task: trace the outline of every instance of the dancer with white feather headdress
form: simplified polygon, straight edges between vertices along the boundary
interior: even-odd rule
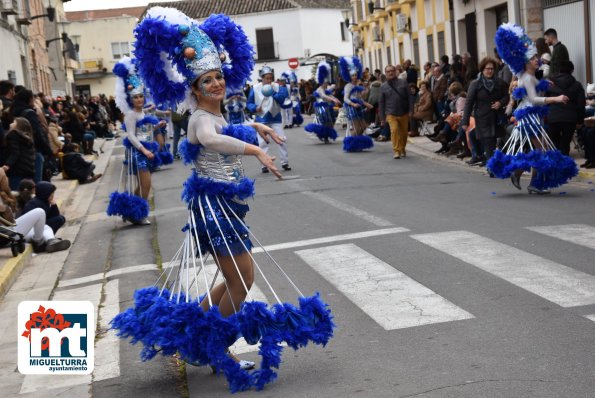
[[[228,125],[219,112],[227,85],[238,86],[249,77],[254,64],[253,51],[243,30],[225,15],[212,15],[200,25],[175,9],[153,7],[136,29],[135,55],[139,61],[140,72],[158,102],[173,104],[183,100],[192,105],[187,138],[181,145],[180,151],[185,162],[193,165],[193,171],[184,184],[182,195],[188,206],[188,215],[183,244],[154,286],[136,290],[134,306],[112,319],[112,325],[121,337],[128,337],[143,344],[142,359],[147,360],[158,354],[177,355],[192,365],[210,365],[217,371],[225,374],[232,392],[263,387],[274,380],[281,361],[282,342],[295,349],[312,343],[325,345],[332,336],[334,327],[328,306],[316,295],[305,298],[295,284],[263,247],[243,221],[249,208],[245,200],[254,195],[254,183],[243,174],[242,155],[254,156],[277,177],[282,178],[272,159],[255,143],[257,134],[265,140],[281,141],[272,129],[258,123],[247,125]],[[260,245],[266,256],[299,296],[299,306],[280,300],[280,290],[275,290],[252,254],[253,241]],[[247,372],[256,364],[248,361],[240,361],[227,350],[241,336],[250,344],[259,343],[262,360],[258,370]],[[274,306],[254,300],[250,291],[256,272],[260,274],[277,302]],[[206,260],[209,255],[214,258],[217,268],[214,278],[207,276]],[[169,55],[171,62],[164,62],[163,51]],[[223,282],[216,284],[217,274],[222,274]]]
[[[368,136],[363,134],[367,126],[364,113],[365,108],[369,109],[373,109],[372,105],[363,100],[362,95],[364,88],[358,84],[363,75],[363,68],[360,61],[357,57],[341,57],[339,61],[341,76],[347,83],[344,88],[344,106],[348,121],[348,125],[345,137],[343,143],[343,149],[347,152],[359,152],[373,147],[373,140]]]
[[[535,71],[539,68],[535,45],[520,26],[506,22],[497,29],[495,40],[498,53],[502,59],[518,77],[518,88],[513,91],[513,96],[520,102],[514,113],[517,123],[502,150],[497,150],[487,164],[488,169],[498,178],[510,178],[513,185],[520,190],[520,177],[524,171],[531,171],[531,182],[527,189],[529,193],[545,194],[550,193],[549,189],[563,185],[578,174],[578,169],[573,159],[557,150],[544,129],[542,119],[548,112],[547,104],[568,102],[568,97],[562,95],[555,97],[546,97],[540,94],[548,91],[548,80],[537,81]]]

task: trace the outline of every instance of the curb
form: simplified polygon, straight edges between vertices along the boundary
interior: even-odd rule
[[[25,251],[17,256],[10,259],[6,261],[4,265],[0,270],[0,298],[3,298],[6,293],[10,288],[15,279],[17,278],[20,273],[22,269],[28,261],[32,253],[32,249],[30,245],[27,245]]]
[[[0,300],[2,300],[14,282],[20,274],[22,270],[29,261],[33,253],[31,245],[27,244],[24,252],[15,257],[6,260],[3,265],[0,263]],[[77,187],[80,185],[78,180],[71,180],[66,189],[66,196],[56,201],[59,208],[70,199]],[[103,141],[100,148],[104,146],[106,141]]]

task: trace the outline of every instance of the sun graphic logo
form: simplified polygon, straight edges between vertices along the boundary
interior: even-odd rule
[[[18,368],[21,374],[88,374],[93,371],[94,363],[95,315],[93,303],[87,301],[24,301],[19,304],[18,311]]]

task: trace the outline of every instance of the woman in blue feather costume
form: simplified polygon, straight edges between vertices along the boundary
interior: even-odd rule
[[[107,214],[121,216],[124,221],[129,221],[138,225],[149,225],[148,215],[149,211],[148,199],[151,188],[151,174],[155,167],[157,158],[158,146],[152,139],[155,131],[165,126],[165,121],[160,121],[154,116],[146,116],[144,112],[145,98],[145,87],[136,72],[136,61],[128,57],[125,57],[114,66],[114,73],[118,78],[116,82],[116,104],[124,114],[124,124],[127,134],[123,143],[126,149],[126,155],[122,170],[119,189],[110,195]],[[123,184],[125,192],[118,192]]]
[[[225,374],[232,392],[261,388],[276,379],[284,343],[295,349],[311,343],[325,345],[332,336],[334,327],[330,310],[318,295],[305,297],[249,229],[244,220],[248,210],[246,199],[254,195],[254,183],[243,174],[242,155],[254,156],[278,178],[283,178],[272,160],[257,144],[256,133],[266,140],[281,141],[273,130],[259,123],[248,125],[228,125],[219,112],[225,93],[226,83],[237,85],[249,76],[253,65],[253,51],[243,30],[224,15],[213,15],[200,25],[175,9],[153,7],[136,29],[135,54],[139,60],[141,74],[160,103],[184,101],[192,105],[187,139],[180,144],[180,151],[184,162],[193,166],[192,173],[183,186],[182,197],[189,208],[183,243],[154,286],[135,291],[134,305],[115,317],[111,324],[120,336],[143,344],[141,359],[149,360],[159,353],[163,355],[177,355],[191,365],[210,365],[216,372]],[[272,265],[279,270],[299,296],[297,305],[282,301],[252,254],[253,241],[259,245]],[[259,354],[262,358],[259,369],[249,372],[255,366],[254,362],[239,360],[228,348],[241,337],[249,344],[260,344]],[[258,271],[277,302],[273,305],[255,299],[252,284]],[[207,256],[213,256],[217,270],[208,275]],[[169,81],[174,74],[167,67],[174,67],[185,81]],[[161,51],[169,52],[173,63],[163,65]],[[222,63],[224,49],[231,62]],[[161,61],[162,69],[154,68]],[[175,83],[186,85],[185,89]]]
[[[347,152],[360,152],[366,149],[373,147],[373,142],[371,138],[362,134],[367,126],[364,113],[365,109],[373,109],[372,105],[363,100],[361,95],[364,89],[359,83],[363,72],[360,60],[356,57],[341,57],[339,61],[341,76],[347,83],[344,88],[344,105],[345,111],[348,121],[348,125],[345,137],[343,143],[343,149]]]
[[[341,105],[340,101],[327,91],[331,76],[331,68],[328,62],[322,61],[317,65],[317,79],[319,86],[313,94],[316,99],[314,104],[315,114],[314,122],[305,126],[305,131],[316,135],[318,139],[326,144],[331,140],[335,140],[338,136],[334,128],[335,118],[333,112],[333,105]]]
[[[566,103],[569,98],[563,95],[555,97],[547,97],[540,95],[548,90],[547,80],[538,81],[534,75],[539,66],[534,44],[521,27],[506,23],[498,28],[495,39],[498,53],[518,77],[518,88],[513,91],[513,96],[520,102],[514,113],[516,124],[509,138],[501,150],[497,150],[487,164],[488,169],[498,178],[510,178],[512,185],[521,190],[520,177],[524,171],[531,171],[531,182],[527,188],[530,194],[548,194],[550,188],[561,186],[578,174],[578,168],[573,160],[556,149],[543,127],[542,119],[548,113],[547,105],[553,103]]]

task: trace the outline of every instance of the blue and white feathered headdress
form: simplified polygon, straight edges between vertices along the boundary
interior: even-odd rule
[[[145,93],[145,88],[142,81],[136,72],[135,61],[129,57],[124,57],[113,67],[113,72],[117,77],[115,91],[115,101],[118,108],[124,113],[128,112],[133,108],[132,98],[136,95]]]
[[[245,96],[245,94],[243,90],[244,88],[244,84],[237,86],[227,85],[226,88],[226,98],[228,98],[237,95]]]
[[[347,82],[351,82],[351,75],[357,74],[358,79],[361,79],[363,74],[363,68],[359,58],[351,56],[346,57],[341,57],[339,61],[340,66],[340,70],[342,78]]]
[[[317,81],[319,85],[321,85],[325,83],[330,83],[331,79],[331,67],[327,62],[323,61],[320,61],[317,67]]]
[[[287,70],[281,74],[281,78],[284,79],[287,84],[295,84],[299,81],[298,80],[296,73],[292,70]]]
[[[135,29],[136,40],[134,53],[138,61],[137,65],[140,75],[151,90],[155,103],[172,107],[184,100],[192,101],[189,88],[193,82],[205,73],[215,70],[221,70],[228,85],[240,85],[249,78],[254,65],[254,51],[243,29],[223,14],[213,14],[200,25],[177,9],[160,7],[153,7],[147,11],[147,15]]]
[[[517,25],[510,23],[505,23],[500,26],[497,31],[495,37],[495,42],[497,51],[501,58],[510,68],[515,75],[520,75],[525,69],[525,65],[531,58],[537,54],[536,48],[532,40],[526,34],[523,28]]]

